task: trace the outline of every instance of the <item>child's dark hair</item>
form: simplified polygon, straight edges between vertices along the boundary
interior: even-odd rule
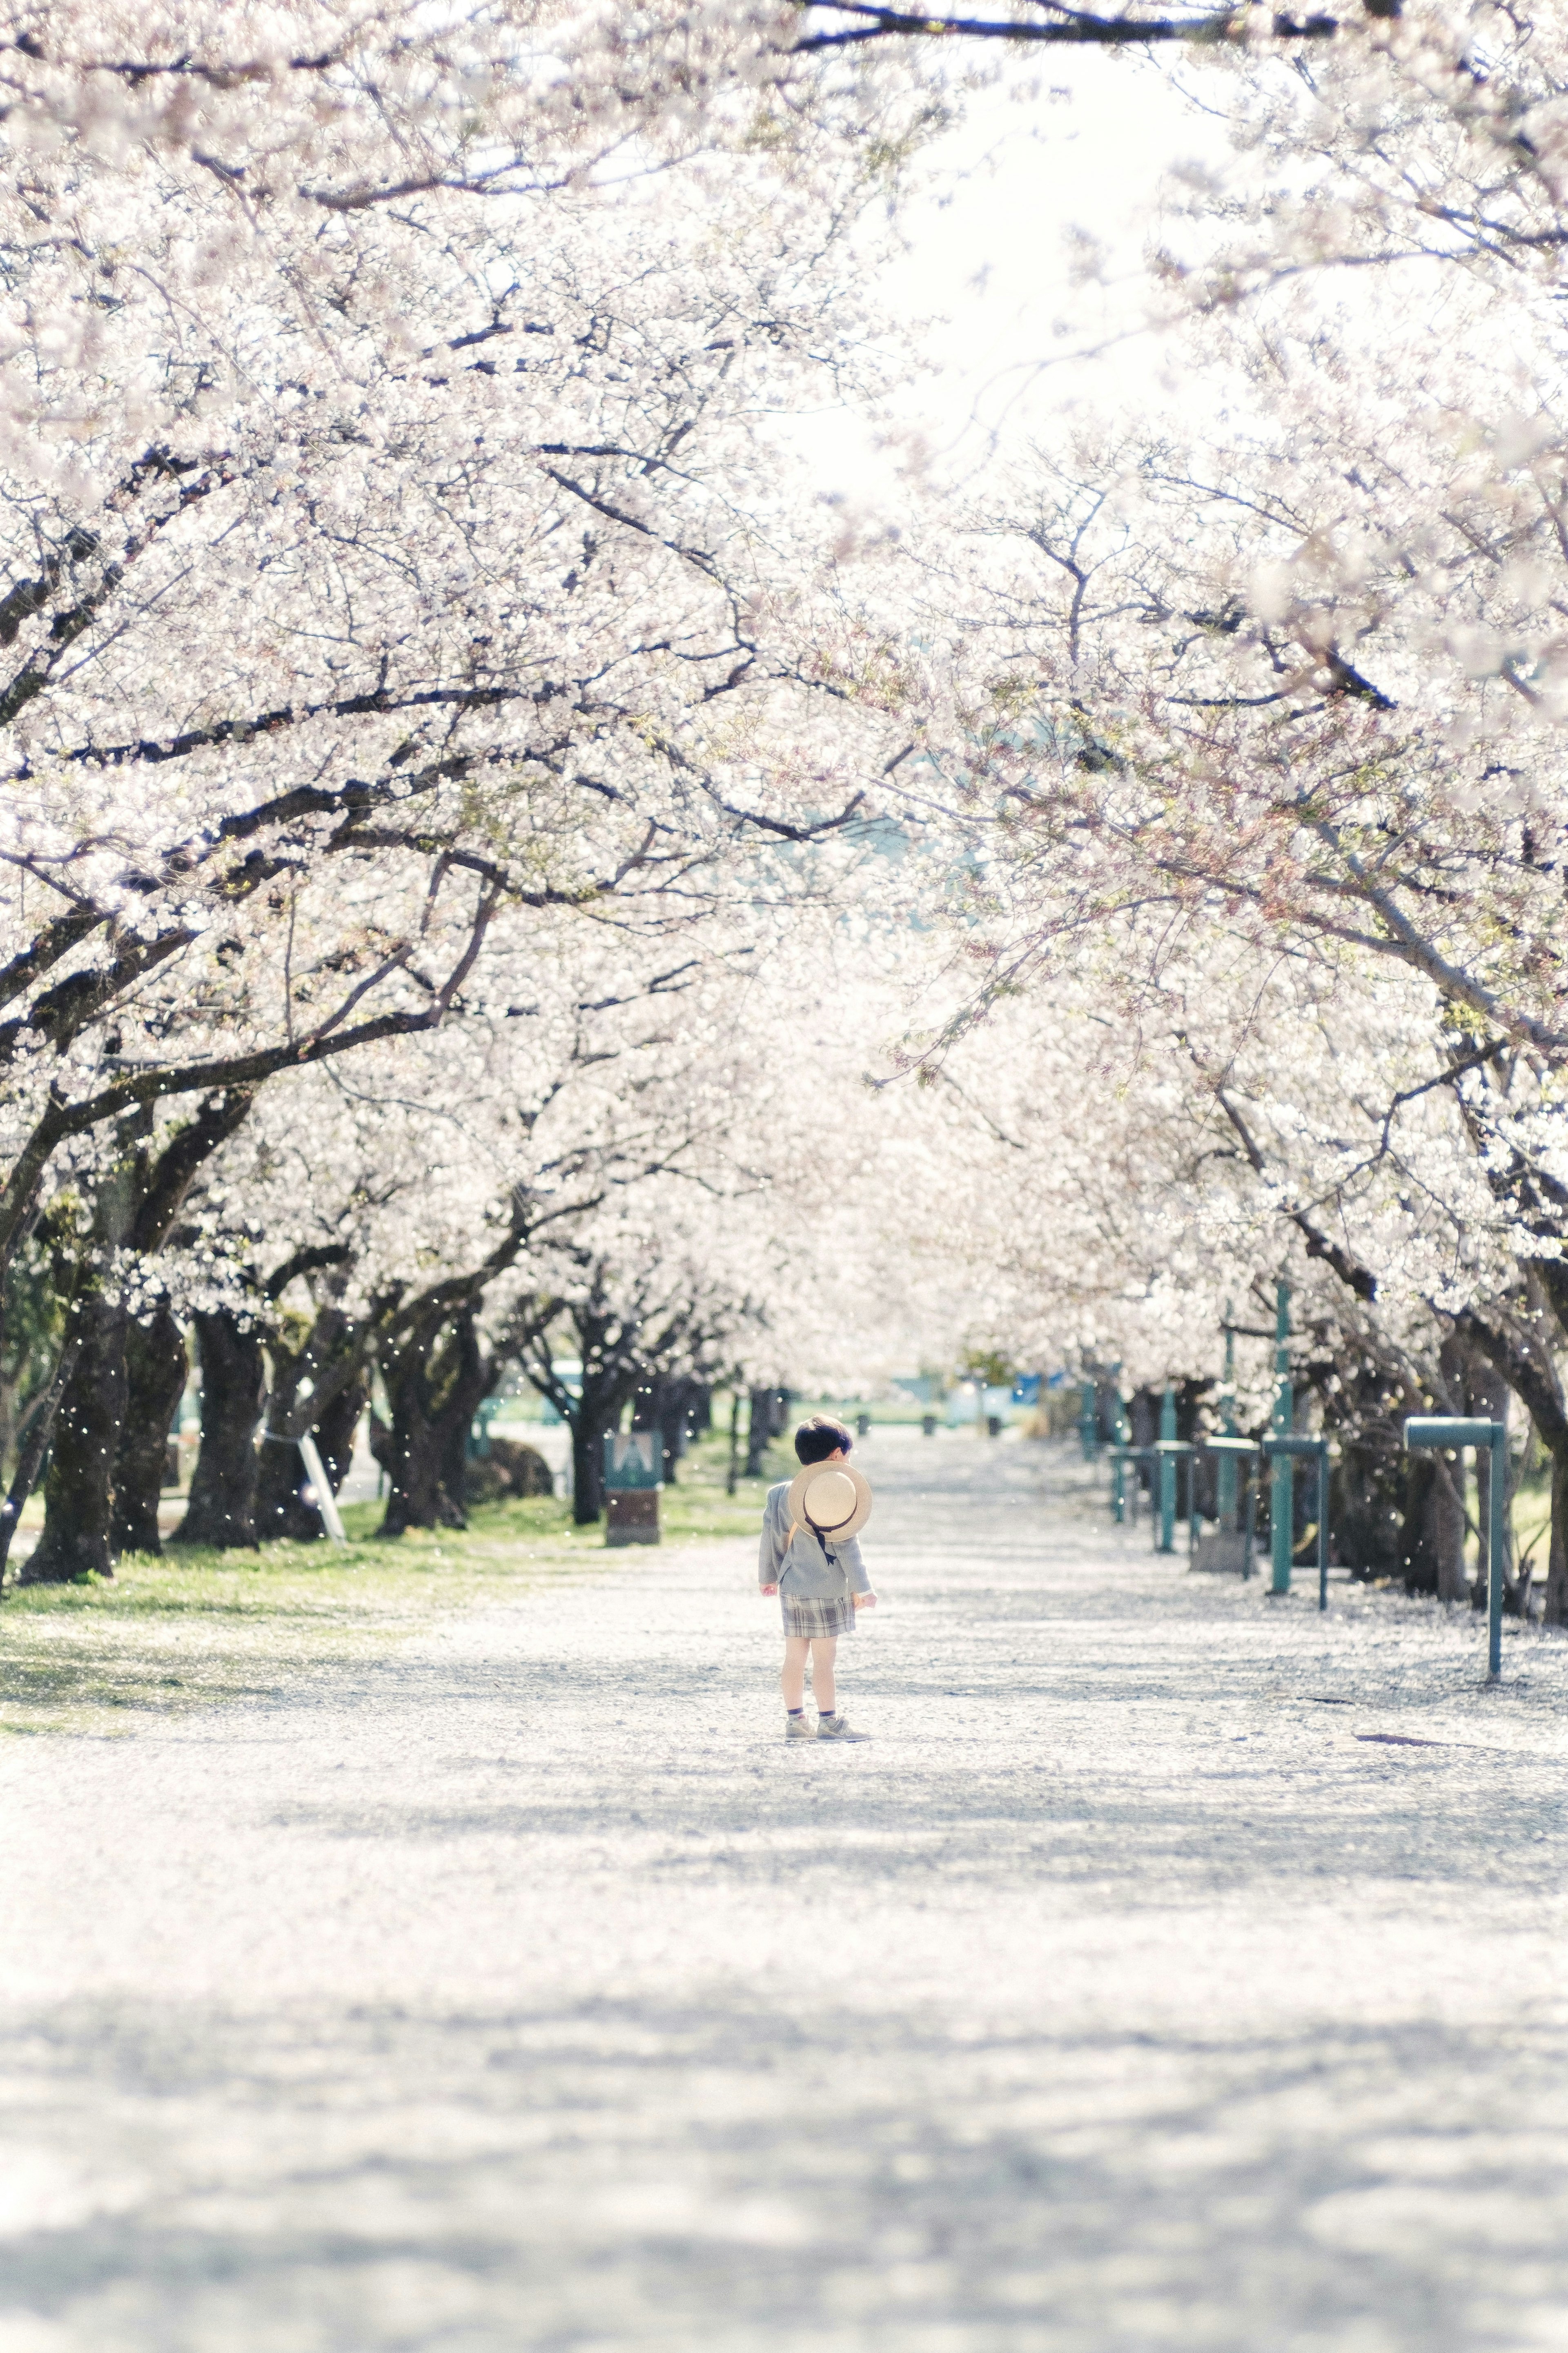
[[[798,1459],[804,1466],[822,1461],[840,1449],[847,1455],[853,1447],[853,1438],[845,1425],[831,1416],[815,1413],[799,1427],[795,1434],[794,1446]]]

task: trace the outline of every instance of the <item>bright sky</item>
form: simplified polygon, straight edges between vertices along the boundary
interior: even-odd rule
[[[1149,288],[1139,265],[1160,222],[1162,181],[1181,163],[1219,164],[1227,153],[1223,127],[1182,99],[1159,69],[1134,57],[1091,54],[1044,60],[1045,71],[974,98],[965,124],[930,153],[936,192],[911,207],[902,223],[909,250],[876,290],[885,307],[906,321],[928,320],[919,343],[938,373],[922,376],[901,403],[902,413],[948,460],[981,462],[995,433],[1038,431],[1071,401],[1162,399],[1165,359],[1159,336],[1137,331]],[[827,486],[865,496],[885,470],[851,420],[822,417],[804,434]],[[1095,237],[1102,250],[1097,282],[1084,283],[1078,231]]]

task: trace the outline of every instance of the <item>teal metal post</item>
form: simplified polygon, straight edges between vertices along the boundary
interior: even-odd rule
[[[1086,1379],[1082,1383],[1079,1421],[1080,1440],[1084,1461],[1091,1462],[1096,1460],[1097,1452],[1097,1388],[1094,1380]]]
[[[1502,1604],[1506,1562],[1507,1424],[1501,1420],[1492,1422],[1489,1488],[1489,1677],[1495,1680],[1499,1676]]]
[[[1406,1450],[1426,1449],[1444,1450],[1487,1446],[1490,1451],[1488,1600],[1489,1645],[1488,1680],[1499,1678],[1506,1512],[1507,1423],[1477,1418],[1419,1417],[1407,1419],[1404,1427]]]
[[[1298,1458],[1312,1458],[1316,1464],[1316,1506],[1318,1517],[1317,1540],[1319,1611],[1328,1610],[1329,1528],[1329,1500],[1330,1494],[1329,1442],[1326,1438],[1285,1433],[1264,1440],[1264,1450],[1273,1462]]]
[[[1221,1451],[1216,1471],[1216,1517],[1219,1527],[1234,1531],[1237,1504],[1237,1466],[1234,1452]],[[1224,1368],[1222,1390],[1223,1409],[1222,1435],[1233,1438],[1237,1435],[1234,1418],[1234,1330],[1231,1322],[1232,1307],[1226,1306]]]
[[[1173,1454],[1160,1453],[1159,1460],[1160,1539],[1158,1548],[1162,1554],[1174,1551],[1174,1530],[1177,1477],[1177,1467]],[[1161,1441],[1174,1444],[1177,1438],[1175,1393],[1173,1386],[1168,1383],[1164,1389],[1161,1406],[1160,1433]]]
[[[1290,1591],[1294,1531],[1294,1469],[1290,1455],[1281,1452],[1272,1457],[1270,1502],[1272,1567],[1271,1591],[1277,1596]],[[1288,1350],[1290,1288],[1282,1278],[1277,1287],[1276,1396],[1272,1417],[1272,1430],[1276,1436],[1288,1435],[1293,1428],[1294,1408]]]

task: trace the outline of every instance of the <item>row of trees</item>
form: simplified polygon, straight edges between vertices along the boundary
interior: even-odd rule
[[[849,253],[898,160],[878,121],[834,119],[832,87],[766,25],[671,9],[628,24],[536,5],[130,9],[81,0],[8,12],[0,360],[0,729],[5,764],[0,1253],[13,1471],[2,1547],[47,1457],[46,1525],[28,1577],[107,1573],[118,1549],[154,1546],[164,1440],[195,1338],[204,1390],[201,1450],[184,1535],[219,1545],[304,1529],[296,1440],[311,1430],[340,1465],[375,1373],[388,1409],[389,1533],[453,1513],[471,1411],[509,1366],[524,1366],[572,1419],[579,1513],[596,1507],[599,1432],[641,1384],[729,1362],[763,1324],[771,1243],[742,1233],[795,1124],[736,1133],[735,1103],[768,1108],[769,960],[853,875],[864,786],[896,751],[885,714],[861,703],[829,582],[836,526],[769,427],[772,416],[869,387],[878,362]],[[552,1361],[567,1335],[583,1377],[569,1399]]]
[[[451,1508],[454,1433],[509,1364],[576,1413],[579,1506],[592,1504],[599,1428],[636,1389],[716,1366],[768,1383],[874,1329],[907,1363],[972,1345],[1207,1380],[1225,1316],[1259,1326],[1282,1269],[1298,1293],[1305,1381],[1365,1455],[1363,1524],[1388,1546],[1393,1430],[1414,1402],[1511,1394],[1553,1464],[1548,1616],[1568,1620],[1568,1317],[1562,697],[1568,434],[1559,412],[1568,37],[1478,5],[1364,6],[1338,18],[1022,8],[1000,28],[861,6],[651,12],[594,26],[548,7],[292,9],[286,55],[270,14],[79,5],[14,11],[0,424],[5,565],[5,1184],[0,1203],[16,1507],[53,1444],[39,1575],[69,1575],[148,1535],[147,1481],[193,1328],[210,1405],[190,1529],[219,1542],[295,1524],[293,1445],[312,1427],[335,1456],[375,1366],[388,1405],[393,1526]],[[776,417],[878,396],[904,363],[866,298],[881,212],[960,92],[950,59],[989,63],[1013,40],[1154,44],[1234,127],[1234,162],[1165,204],[1147,292],[1173,391],[1159,418],[1103,402],[962,484],[913,477],[896,517],[824,503]],[[925,1088],[860,1086],[894,1031]],[[569,1327],[583,1397],[568,1399],[554,1358]]]
[[[1149,1380],[1215,1381],[1226,1316],[1266,1335],[1277,1276],[1292,1280],[1303,1328],[1297,1374],[1349,1442],[1340,1521],[1357,1559],[1457,1591],[1463,1521],[1457,1465],[1438,1469],[1435,1495],[1406,1493],[1397,1425],[1412,1410],[1521,1408],[1552,1478],[1545,1614],[1568,1623],[1568,969],[1563,961],[1568,791],[1562,745],[1568,438],[1561,401],[1568,38],[1558,18],[1410,3],[1257,43],[1239,37],[1177,69],[1233,130],[1233,159],[1167,191],[1147,296],[1164,337],[1160,415],[1111,401],[1002,456],[971,501],[909,662],[910,698],[928,715],[927,809],[970,845],[953,894],[966,940],[990,965],[920,1044],[927,1069],[985,1115],[953,1117],[950,1147],[1021,1211],[1015,1246],[978,1253],[994,1275],[997,1333]],[[1249,1415],[1266,1411],[1268,1349],[1252,1345]],[[1033,32],[1066,37],[1061,11],[1022,11]],[[875,42],[897,37],[886,12],[865,11]]]

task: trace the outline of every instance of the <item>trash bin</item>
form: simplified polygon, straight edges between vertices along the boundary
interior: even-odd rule
[[[656,1431],[605,1434],[604,1440],[604,1482],[606,1493],[606,1546],[660,1544],[661,1536],[659,1507],[662,1461],[661,1440]]]

